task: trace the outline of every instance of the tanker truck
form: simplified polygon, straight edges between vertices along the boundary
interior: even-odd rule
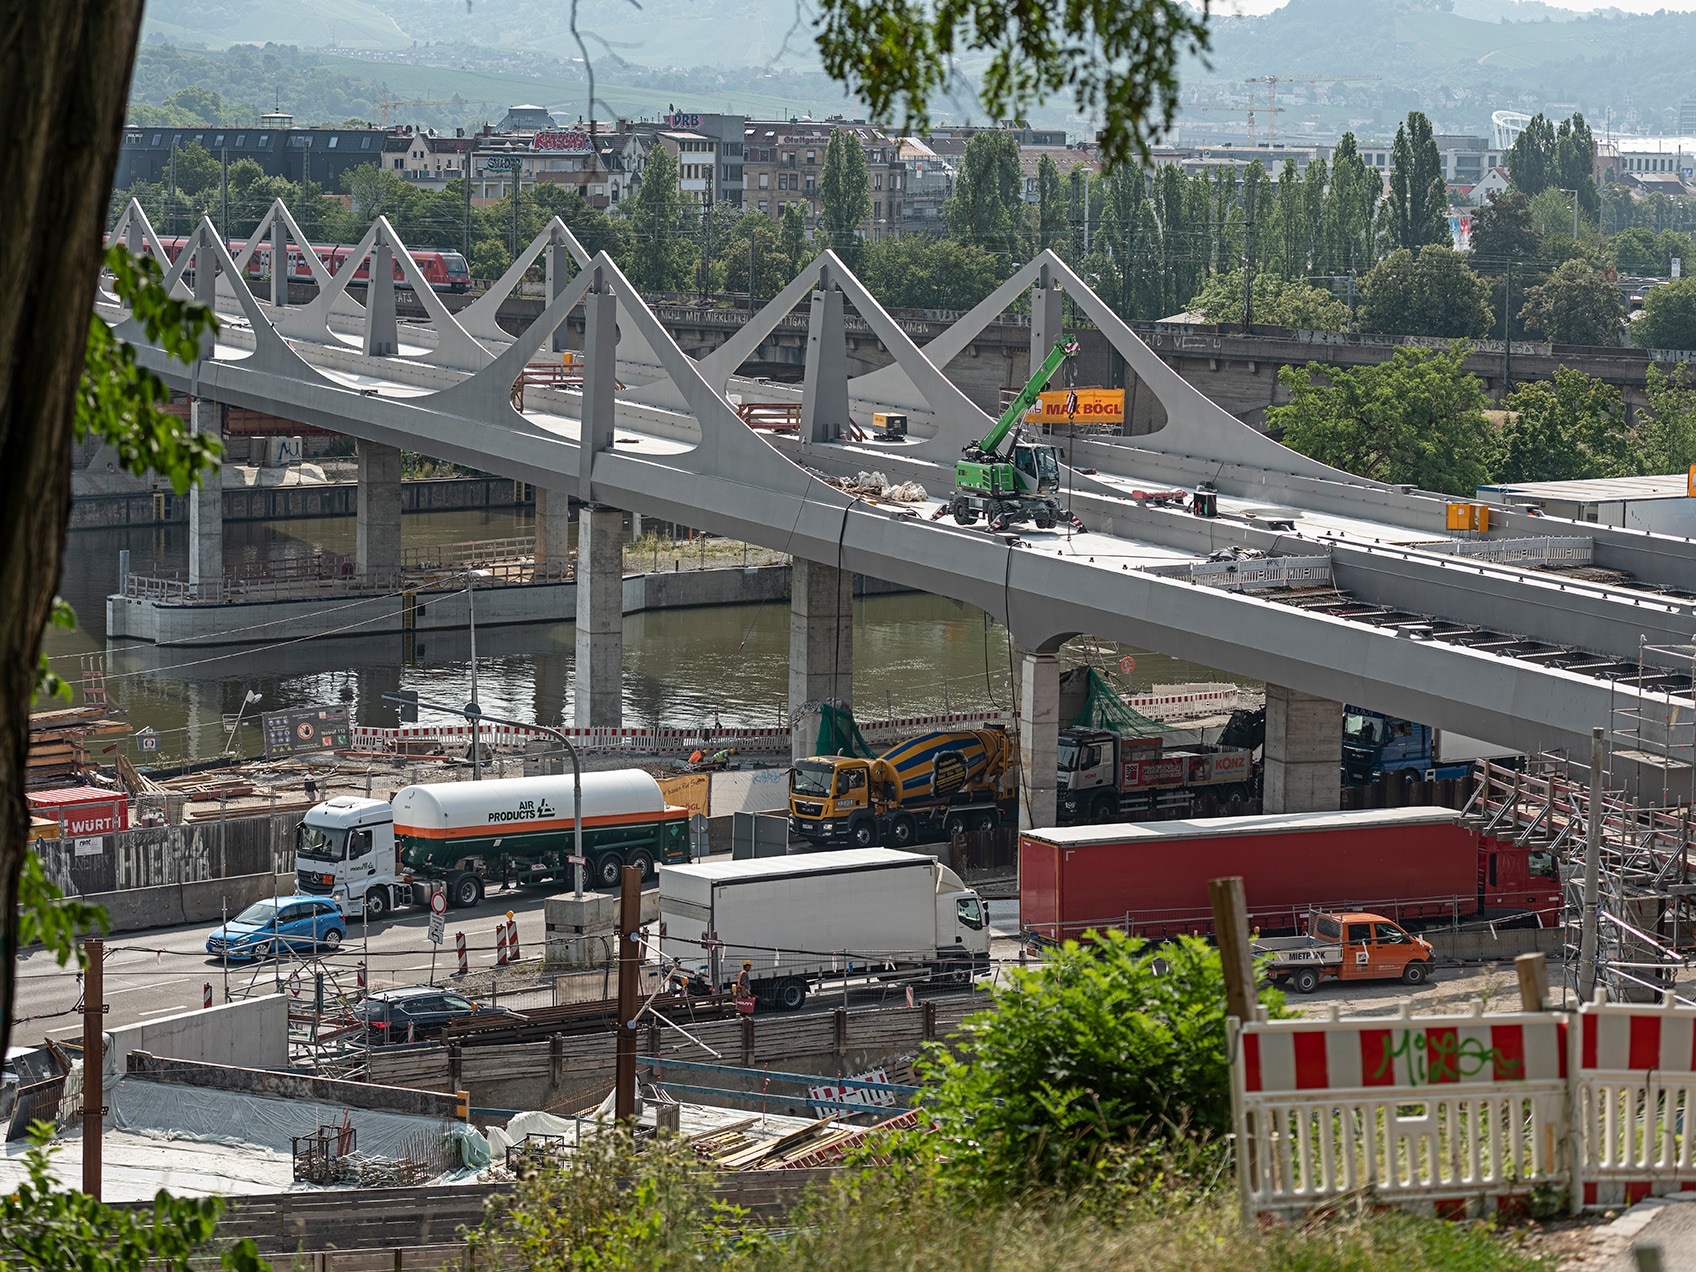
[[[573,780],[570,776],[545,776],[484,781],[422,784],[405,787],[389,801],[341,796],[314,806],[296,827],[296,877],[299,892],[333,897],[346,913],[376,918],[400,903],[428,904],[433,883],[444,884],[448,905],[467,908],[480,901],[490,880],[536,883],[573,878],[574,825]],[[640,769],[582,774],[583,830],[586,882],[595,887],[617,886],[623,865],[638,865],[650,879],[659,863],[683,863],[689,859],[688,809],[667,806],[656,780]]]
[[[937,731],[903,742],[876,757],[819,756],[797,761],[791,769],[790,831],[818,844],[904,848],[966,831],[994,828],[1015,809],[1017,764],[1015,745],[1005,729],[988,728],[969,731]]]

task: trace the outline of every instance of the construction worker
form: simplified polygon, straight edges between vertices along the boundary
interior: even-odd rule
[[[751,961],[745,960],[736,981],[734,994],[738,1011],[748,1013],[752,1011],[751,967]]]

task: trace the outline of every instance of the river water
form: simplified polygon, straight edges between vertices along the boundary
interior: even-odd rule
[[[135,729],[150,725],[162,735],[161,764],[222,753],[228,726],[250,690],[263,696],[247,713],[346,701],[359,724],[395,725],[397,709],[380,696],[404,687],[429,700],[460,703],[471,697],[469,632],[431,634],[418,642],[413,665],[403,665],[400,636],[366,635],[261,645],[163,649],[144,644],[106,645],[104,596],[116,586],[119,550],[129,549],[133,574],[183,575],[188,567],[186,525],[74,532],[69,538],[60,592],[78,612],[76,631],[49,630],[45,647],[62,677],[76,679],[82,654],[105,652],[109,696]],[[778,725],[787,718],[789,610],[783,602],[640,613],[626,617],[624,627],[624,720],[631,727],[689,727],[717,720],[726,727]],[[1007,631],[974,607],[922,593],[857,598],[854,607],[854,706],[862,719],[1005,707],[1010,697]],[[478,629],[478,697],[490,714],[554,725],[572,710],[574,625],[566,622]],[[319,550],[351,554],[356,543],[354,518],[227,524],[225,561],[274,561]],[[427,545],[529,535],[534,525],[527,509],[418,513],[403,518],[403,543]],[[1127,646],[1101,655],[1110,666],[1124,653],[1135,654],[1138,685],[1230,678],[1196,664]],[[246,754],[259,749],[257,724],[243,726]]]

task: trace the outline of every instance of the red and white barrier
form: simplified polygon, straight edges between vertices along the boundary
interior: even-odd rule
[[[1249,1023],[1236,1034],[1232,1070],[1241,1196],[1246,1216],[1297,1215],[1367,1187],[1375,1198],[1452,1215],[1523,1208],[1537,1189],[1570,1196],[1573,1209],[1626,1206],[1648,1196],[1696,1190],[1696,1007],[1599,1003],[1568,1013]]]
[[[787,753],[792,732],[786,727],[711,729],[575,728],[559,730],[575,745],[585,750],[661,754],[687,754],[697,749]],[[383,753],[396,751],[409,742],[469,746],[473,732],[469,724],[388,728],[355,727],[350,730],[352,751]],[[1000,712],[954,712],[861,724],[861,732],[867,739],[892,740],[935,729],[1010,725],[1010,717]],[[486,724],[478,725],[478,741],[490,747],[517,749],[532,740],[548,740],[548,734],[520,726]]]

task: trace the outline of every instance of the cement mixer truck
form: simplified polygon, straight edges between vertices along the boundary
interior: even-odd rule
[[[1016,810],[1016,745],[1004,729],[989,728],[970,731],[937,731],[906,741],[871,759],[845,756],[819,756],[797,761],[791,769],[790,831],[820,845],[909,847],[967,831],[994,828]]]
[[[428,904],[434,882],[444,884],[448,905],[467,908],[479,902],[491,880],[533,883],[574,878],[573,778],[568,775],[407,786],[391,801],[340,796],[312,807],[296,828],[296,878],[299,892],[334,897],[346,913],[376,918],[402,903]],[[639,865],[650,878],[658,865],[689,861],[688,809],[667,806],[657,782],[643,770],[628,769],[582,774],[583,838],[587,884],[596,887],[616,887],[624,864]]]

